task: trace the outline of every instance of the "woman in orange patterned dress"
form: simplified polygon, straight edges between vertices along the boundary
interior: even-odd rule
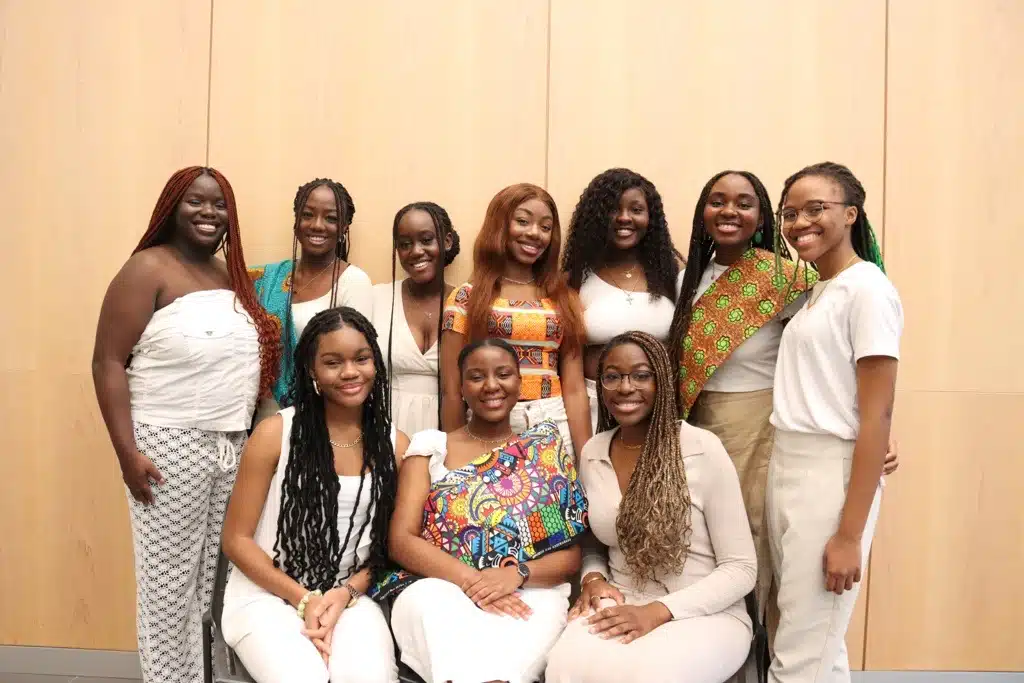
[[[504,189],[492,199],[474,246],[474,269],[470,281],[461,285],[450,296],[444,313],[441,352],[442,398],[442,430],[450,432],[463,427],[467,420],[456,359],[464,346],[471,341],[494,336],[508,341],[516,352],[522,377],[519,400],[511,414],[512,429],[518,433],[544,420],[553,420],[574,452],[578,452],[592,435],[589,404],[584,381],[582,347],[584,335],[578,295],[569,289],[557,263],[562,235],[555,202],[545,190],[532,184],[517,184]]]

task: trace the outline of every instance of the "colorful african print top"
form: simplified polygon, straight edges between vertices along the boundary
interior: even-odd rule
[[[781,272],[776,272],[776,257],[771,251],[750,249],[707,288],[693,305],[689,330],[682,343],[678,373],[680,408],[685,419],[710,376],[725,363],[733,352],[818,280],[817,273],[802,265],[799,270],[792,261],[781,259]]]
[[[249,276],[253,280],[257,297],[264,308],[276,322],[280,331],[282,354],[278,376],[272,390],[273,395],[280,407],[287,407],[286,397],[290,387],[294,369],[294,350],[297,344],[297,336],[293,325],[286,330],[283,323],[287,315],[290,299],[293,263],[290,258],[282,261],[248,269]]]
[[[484,454],[465,466],[448,472],[433,484],[424,505],[422,537],[460,561],[477,569],[502,566],[510,562],[526,562],[567,547],[578,540],[588,527],[586,497],[577,475],[572,455],[566,450],[557,426],[552,421],[542,421],[507,443]],[[377,576],[368,593],[376,601],[395,595],[420,577],[403,570],[392,570]],[[419,455],[411,444],[407,458]]]
[[[522,377],[519,400],[531,400],[561,396],[561,388],[558,372],[559,350],[563,337],[563,328],[555,302],[548,298],[533,301],[513,300],[498,297],[493,300],[487,323],[488,336],[500,338],[509,342],[516,351]],[[449,296],[444,312],[442,328],[466,335],[469,325],[467,313],[472,287],[471,283],[464,283]]]

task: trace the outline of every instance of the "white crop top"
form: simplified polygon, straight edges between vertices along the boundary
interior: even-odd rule
[[[631,331],[645,332],[663,341],[667,341],[676,307],[669,298],[662,296],[653,297],[647,292],[632,293],[608,283],[592,272],[587,272],[579,291],[580,299],[584,308],[584,320],[588,345],[603,345],[619,334]],[[676,282],[676,295],[680,292],[684,272],[681,270]]]
[[[778,429],[815,434],[828,434],[849,440],[856,440],[859,430],[856,364],[862,358],[876,356],[899,358],[899,345],[903,327],[903,311],[897,291],[882,271],[872,263],[862,262],[850,267],[829,281],[818,281],[811,295],[812,306],[801,309],[787,325],[782,337],[775,377],[772,422]]]
[[[232,290],[220,289],[193,292],[180,297],[154,313],[132,351],[132,359],[127,371],[133,422],[166,427],[224,432],[245,431],[250,425],[258,393],[260,374],[260,350],[257,330]]]
[[[705,383],[703,390],[727,393],[747,392],[768,389],[773,386],[779,349],[785,322],[792,318],[806,302],[806,295],[802,295],[738,346]],[[728,270],[729,266],[718,264],[712,261],[704,273],[698,287],[694,302],[698,300],[715,280]]]

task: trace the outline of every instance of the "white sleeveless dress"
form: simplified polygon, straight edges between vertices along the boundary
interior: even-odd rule
[[[310,640],[302,634],[303,624],[292,605],[255,584],[232,564],[225,592],[221,626],[226,643],[233,648],[257,683],[274,683],[278,681],[352,681],[379,682],[398,681],[393,643],[387,623],[378,605],[365,596],[343,612],[335,628],[330,663],[326,666]],[[289,456],[291,430],[295,409],[289,407],[279,412],[283,421],[280,459],[269,488],[266,501],[253,539],[269,557],[273,558],[281,505],[281,491]],[[339,476],[338,525],[343,540],[354,507],[360,476]],[[342,582],[349,576],[354,560],[365,558],[370,546],[370,529],[368,525],[361,537],[346,548],[339,567],[338,579]],[[359,505],[353,519],[353,537],[372,511],[369,505],[369,474],[366,478]]]
[[[438,391],[439,344],[437,340],[425,353],[421,352],[407,321],[401,297],[401,281],[374,285],[372,300],[374,326],[378,333],[378,341],[383,357],[387,361],[389,339],[391,343],[391,407],[393,424],[404,433],[410,435],[428,429],[438,429]],[[439,312],[433,311],[435,323]]]

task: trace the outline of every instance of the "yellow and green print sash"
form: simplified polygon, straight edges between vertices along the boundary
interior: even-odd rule
[[[690,410],[708,380],[739,346],[796,299],[818,279],[817,273],[802,266],[796,275],[796,264],[788,260],[781,260],[781,272],[776,272],[775,254],[766,250],[750,249],[731,267],[709,286],[693,305],[690,328],[682,343],[678,375],[680,407],[684,418],[688,417]]]

